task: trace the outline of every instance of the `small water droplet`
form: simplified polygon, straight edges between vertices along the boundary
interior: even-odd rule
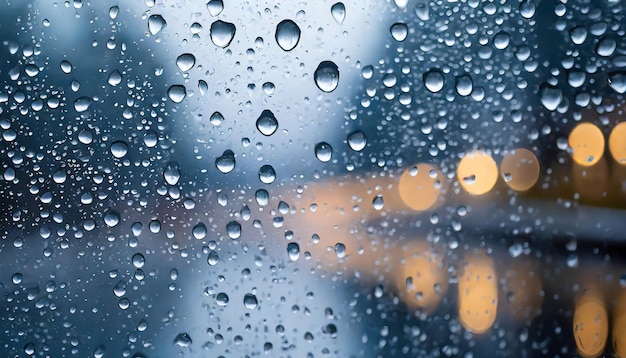
[[[186,95],[186,90],[184,86],[182,85],[173,85],[171,86],[170,86],[167,92],[168,97],[175,103],[180,103],[185,99]]]
[[[337,243],[334,248],[336,256],[341,259],[342,258],[344,258],[346,254],[346,248],[344,244],[342,243]]]
[[[275,38],[277,42],[281,49],[285,51],[290,51],[294,49],[297,45],[300,39],[301,31],[297,24],[291,20],[287,19],[282,21],[277,25],[275,34]]]
[[[314,80],[318,88],[322,91],[328,93],[333,91],[337,88],[339,81],[339,72],[338,68],[336,64],[330,61],[322,61],[318,66],[314,74]]]
[[[314,149],[316,158],[322,162],[327,162],[331,160],[332,159],[333,149],[328,143],[324,142],[317,143]]]
[[[233,39],[235,35],[236,31],[236,27],[234,24],[218,20],[211,24],[210,31],[210,36],[213,43],[217,46],[223,48],[229,46]]]
[[[172,185],[176,185],[180,179],[181,174],[180,171],[178,164],[174,162],[170,162],[166,164],[166,165],[163,172],[163,176],[167,184]]]
[[[358,130],[348,135],[347,139],[349,147],[353,150],[358,152],[364,149],[367,143],[367,138],[364,132],[360,130]]]
[[[331,6],[331,13],[333,17],[338,24],[343,24],[346,14],[346,10],[345,5],[341,2],[337,2]]]
[[[278,122],[274,115],[271,111],[267,110],[263,110],[262,114],[259,117],[256,122],[256,127],[262,134],[266,136],[270,136],[275,133],[278,127]]]
[[[35,349],[35,345],[32,343],[30,342],[26,344],[23,349],[24,349],[25,354],[29,355],[34,355],[36,350]]]
[[[118,140],[111,143],[110,150],[111,154],[116,158],[122,158],[126,156],[128,152],[128,146],[124,141]]]
[[[176,64],[178,67],[182,72],[186,72],[190,70],[195,65],[196,59],[194,55],[189,53],[186,53],[179,55],[176,60]]]
[[[162,16],[158,14],[153,14],[155,15],[151,15],[148,19],[148,28],[151,35],[156,35],[165,28],[167,24],[165,20]]]
[[[372,203],[374,208],[374,209],[379,211],[383,209],[384,205],[384,201],[383,197],[379,195],[374,198]]]
[[[435,93],[439,92],[443,89],[444,85],[444,78],[443,74],[440,70],[435,69],[431,70],[423,74],[423,81],[426,88],[431,92]]]

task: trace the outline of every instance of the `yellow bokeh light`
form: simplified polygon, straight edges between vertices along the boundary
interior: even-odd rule
[[[581,123],[575,127],[569,136],[568,143],[572,150],[571,155],[575,162],[584,166],[591,166],[598,162],[604,153],[605,142],[604,137],[600,129],[596,126],[590,123]]]
[[[500,168],[501,176],[509,187],[517,191],[526,191],[535,185],[539,177],[540,171],[539,163],[537,157],[529,150],[522,148],[518,148],[511,152],[507,152],[504,156]]]
[[[496,163],[490,155],[482,151],[473,151],[464,156],[459,163],[457,170],[457,176],[462,187],[469,193],[473,195],[481,195],[486,193],[492,189],[496,182],[498,175],[498,169]]]
[[[583,166],[575,163],[572,167],[572,174],[574,186],[581,197],[587,200],[596,200],[596,201],[605,199],[608,188],[609,178],[609,170],[606,158],[603,158],[592,166]]]
[[[503,276],[506,280],[506,286],[508,293],[507,298],[508,304],[504,305],[505,311],[510,314],[515,318],[522,321],[531,320],[540,314],[543,301],[542,293],[543,285],[536,266],[527,261],[516,261],[505,271]]]
[[[431,245],[424,241],[411,242],[408,247],[404,247],[402,251],[410,255],[403,260],[396,282],[399,289],[399,293],[400,297],[409,307],[422,309],[425,313],[432,313],[437,307],[448,288],[447,270],[444,266],[442,253],[438,253]]]
[[[602,353],[605,347],[608,336],[608,318],[606,309],[602,295],[596,291],[586,291],[584,295],[577,300],[576,305],[573,322],[573,330],[574,336],[579,353],[585,357],[597,357]]]
[[[622,358],[626,357],[626,292],[622,292],[618,298],[613,314],[613,325],[612,336],[613,346],[615,353],[618,357]]]
[[[403,202],[412,209],[418,211],[422,211],[427,210],[433,206],[441,195],[444,179],[441,173],[434,167],[428,164],[418,164],[404,171],[399,181],[398,187],[398,191]]]
[[[626,165],[626,122],[622,122],[615,126],[612,131],[609,137],[609,147],[611,154],[615,161],[621,165]]]
[[[466,263],[462,269],[459,279],[458,290],[459,288],[459,319],[464,328],[478,334],[486,332],[493,324],[496,318],[498,303],[497,278],[493,262],[491,258],[483,254],[475,254],[466,257]]]

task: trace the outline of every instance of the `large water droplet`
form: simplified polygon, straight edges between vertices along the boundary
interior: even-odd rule
[[[324,61],[319,64],[314,74],[314,79],[317,86],[321,91],[326,92],[330,92],[334,91],[337,87],[339,82],[339,72],[338,68],[336,64],[330,61]]]
[[[255,198],[258,205],[263,206],[267,206],[269,203],[269,194],[267,190],[263,189],[260,189],[255,192]]]
[[[367,138],[364,132],[360,130],[358,130],[348,135],[347,140],[350,148],[355,151],[360,151],[364,149],[367,143]]]
[[[176,185],[180,179],[181,174],[180,171],[178,164],[174,162],[170,162],[166,164],[166,165],[163,172],[163,176],[167,184],[172,185]]]
[[[236,221],[232,221],[227,224],[226,228],[228,237],[234,240],[239,239],[241,235],[241,224]]]
[[[473,83],[472,78],[468,75],[461,75],[456,78],[456,85],[455,83],[457,93],[462,96],[466,96],[470,95],[473,89]]]
[[[116,86],[122,82],[122,76],[120,72],[116,70],[115,70],[110,73],[110,74],[107,81],[109,85],[114,86]]]
[[[298,244],[294,242],[290,243],[288,243],[287,248],[287,252],[289,257],[291,261],[297,261],[300,255],[300,249]]]
[[[533,1],[527,0],[525,0],[520,3],[519,9],[521,16],[527,19],[529,19],[533,17],[535,13],[536,7]]]
[[[211,24],[210,31],[210,36],[212,41],[215,45],[219,47],[224,48],[230,45],[235,35],[236,31],[236,26],[232,23],[225,22],[220,20],[217,20]]]
[[[221,124],[224,120],[224,119],[223,115],[219,112],[214,112],[210,117],[210,123],[213,125],[217,126]]]
[[[212,266],[216,265],[219,261],[219,257],[218,253],[212,250],[212,251],[209,252],[207,259],[207,263]]]
[[[596,51],[600,56],[607,57],[611,56],[615,51],[617,45],[616,40],[610,37],[606,37],[602,39],[601,39],[597,45],[596,47]]]
[[[124,141],[118,140],[111,143],[110,150],[111,154],[116,158],[123,158],[128,152],[128,146]]]
[[[248,293],[244,295],[244,306],[248,309],[254,309],[258,306],[258,302],[257,298],[254,294]]]
[[[208,231],[206,225],[202,223],[197,223],[192,229],[192,234],[195,239],[200,240],[204,239],[206,236]]]
[[[332,158],[333,150],[330,144],[329,144],[325,142],[321,142],[315,145],[315,157],[322,162],[327,162],[331,160]]]
[[[182,347],[187,347],[192,344],[192,340],[188,333],[183,332],[177,335],[174,340],[174,344],[177,346]]]
[[[256,127],[262,134],[266,136],[270,136],[275,133],[278,127],[278,122],[273,113],[269,110],[263,110],[262,114],[259,117],[256,122]]]
[[[372,204],[374,208],[374,209],[379,211],[383,209],[384,205],[384,200],[382,196],[378,195],[373,199]]]
[[[224,5],[222,0],[212,0],[207,3],[207,9],[212,17],[218,16],[223,10],[224,9]]]
[[[346,14],[346,10],[345,5],[341,2],[337,2],[331,6],[331,13],[333,17],[338,24],[343,24]]]
[[[270,184],[273,183],[276,178],[276,173],[274,169],[271,165],[264,165],[260,168],[259,173],[259,179],[262,183],[266,184]]]
[[[408,35],[408,28],[406,24],[404,23],[394,23],[390,28],[390,32],[392,36],[396,41],[401,42],[405,40]]]
[[[442,90],[444,85],[444,78],[443,74],[440,70],[434,69],[424,73],[423,77],[423,81],[426,88],[431,92],[436,93]]]
[[[275,38],[279,46],[285,51],[290,51],[296,47],[300,39],[301,31],[297,24],[291,20],[287,19],[282,21],[277,25],[275,34]]]
[[[229,301],[229,299],[228,295],[222,292],[216,295],[216,302],[218,306],[222,306],[222,307],[227,305]]]
[[[111,19],[116,19],[119,13],[119,7],[117,6],[111,6],[109,10],[109,15]]]
[[[583,26],[579,26],[572,29],[571,29],[569,33],[571,41],[575,44],[578,45],[582,44],[586,40],[588,33],[587,28]]]
[[[622,94],[626,93],[626,71],[618,71],[610,73],[609,72],[608,78],[608,82],[610,87],[615,91],[621,94]]]
[[[145,262],[145,258],[141,253],[137,253],[132,256],[132,262],[134,267],[137,268],[141,268],[144,266]]]
[[[540,94],[540,99],[545,108],[551,111],[553,111],[557,109],[563,98],[563,95],[561,89],[550,85],[545,84],[541,86],[539,96]]]
[[[71,73],[72,69],[72,65],[69,61],[65,60],[64,60],[60,62],[60,67],[63,72],[67,74]]]
[[[226,174],[231,172],[235,168],[236,164],[234,152],[230,150],[227,150],[223,152],[222,156],[218,157],[215,162],[216,168],[222,173]]]
[[[176,63],[178,67],[182,72],[186,72],[190,70],[195,64],[196,59],[194,55],[189,53],[184,53],[177,57]]]
[[[167,24],[165,20],[161,15],[157,14],[153,15],[151,15],[148,19],[148,28],[151,35],[156,35],[165,28]]]
[[[87,111],[92,103],[93,103],[93,99],[90,97],[84,96],[79,98],[74,101],[74,107],[76,111],[80,113],[81,112]]]
[[[170,86],[167,92],[168,97],[175,103],[179,103],[183,101],[185,99],[186,95],[186,90],[184,86],[182,85],[174,85]]]
[[[120,219],[120,217],[118,213],[112,210],[110,210],[105,214],[104,219],[105,224],[109,227],[114,227],[119,223]]]

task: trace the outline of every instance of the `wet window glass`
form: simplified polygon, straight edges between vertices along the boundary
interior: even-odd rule
[[[619,0],[513,0],[263,1],[0,1],[0,352],[1,357],[562,357],[626,356],[626,3]]]

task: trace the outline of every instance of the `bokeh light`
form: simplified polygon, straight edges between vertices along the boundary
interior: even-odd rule
[[[615,126],[612,131],[609,137],[609,147],[611,154],[615,161],[621,165],[626,165],[626,122],[622,122]]]
[[[460,321],[464,328],[478,334],[486,332],[493,324],[496,318],[498,303],[497,278],[494,266],[493,259],[482,253],[477,253],[466,256],[466,263],[461,269],[458,286],[459,292],[459,315]]]
[[[568,144],[571,149],[571,155],[575,162],[584,166],[591,166],[597,163],[603,155],[604,151],[605,143],[604,137],[600,129],[596,126],[590,123],[581,123],[574,128],[570,134],[568,140]]]
[[[481,195],[486,193],[491,190],[497,181],[498,173],[498,169],[496,164],[492,157],[487,153],[482,151],[473,151],[464,156],[459,163],[457,170],[457,176],[460,183],[464,190],[473,195]]]
[[[525,191],[533,187],[539,178],[540,170],[540,166],[537,157],[529,150],[522,148],[518,148],[510,152],[505,153],[500,166],[500,172],[502,177],[507,185],[514,190],[519,191]]]
[[[398,187],[398,191],[403,202],[412,209],[418,211],[422,211],[430,209],[437,201],[441,195],[444,179],[440,171],[431,165],[422,163],[413,166],[404,171],[399,181]]]
[[[593,290],[588,290],[577,300],[573,322],[573,331],[576,344],[580,354],[585,357],[597,357],[602,353],[605,347],[608,336],[608,319],[607,312],[603,298],[600,292]]]
[[[618,297],[616,303],[613,313],[612,318],[613,318],[612,335],[613,347],[616,355],[621,358],[626,357],[626,291],[623,291]]]

